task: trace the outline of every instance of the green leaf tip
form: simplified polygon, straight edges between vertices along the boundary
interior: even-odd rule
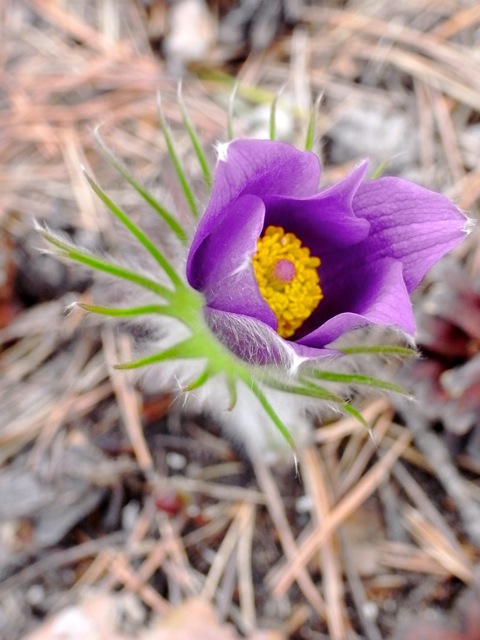
[[[171,300],[174,294],[172,290],[153,280],[147,277],[125,268],[117,264],[102,259],[95,256],[52,233],[47,229],[42,229],[41,232],[46,241],[53,245],[61,256],[68,258],[78,263],[111,276],[119,278],[140,286],[158,295],[162,298],[167,300]]]
[[[183,281],[168,261],[155,245],[146,235],[131,219],[103,190],[88,173],[84,172],[85,177],[92,189],[102,202],[147,251],[155,260],[176,287],[184,287]]]
[[[338,372],[312,370],[309,374],[314,378],[320,380],[336,383],[341,383],[366,386],[396,393],[402,395],[408,395],[408,391],[402,387],[394,383],[385,380],[359,374],[337,373]]]
[[[105,307],[83,303],[77,303],[77,306],[85,311],[101,315],[113,317],[131,317],[143,315],[153,314],[157,313],[161,315],[174,316],[174,314],[169,306],[161,305],[148,305],[126,308]]]
[[[194,219],[198,218],[199,213],[192,190],[175,148],[175,145],[167,122],[163,110],[161,103],[161,96],[159,92],[157,95],[157,107],[160,126],[166,143],[170,159],[173,165],[182,190],[193,217]]]
[[[202,172],[204,182],[207,188],[210,189],[212,185],[212,177],[209,165],[206,158],[204,151],[192,122],[189,116],[183,99],[182,88],[182,82],[180,81],[178,85],[177,99],[179,104],[183,122],[188,133]]]
[[[172,214],[162,205],[158,201],[154,196],[133,177],[124,165],[120,162],[106,145],[101,137],[98,128],[95,132],[95,139],[103,155],[116,170],[134,189],[140,196],[159,216],[168,226],[181,243],[186,245],[188,240],[187,233]]]
[[[359,355],[363,354],[382,355],[396,355],[402,357],[418,357],[418,352],[414,348],[391,345],[376,345],[374,346],[359,346],[344,348],[339,348],[339,351],[346,355]]]
[[[229,98],[228,102],[227,117],[227,137],[229,141],[233,140],[234,138],[233,120],[235,99],[239,84],[237,79],[233,85]]]
[[[305,151],[311,151],[313,147],[315,139],[317,118],[319,110],[320,104],[323,98],[323,93],[317,96],[311,109],[308,123],[307,130],[305,145]]]

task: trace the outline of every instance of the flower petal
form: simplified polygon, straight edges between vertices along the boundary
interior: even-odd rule
[[[387,326],[396,326],[407,333],[413,335],[415,328],[412,306],[402,275],[402,265],[399,261],[388,258],[370,264],[359,273],[355,274],[347,281],[347,274],[339,272],[337,282],[338,296],[342,298],[339,304],[347,311],[328,314],[328,319],[319,326],[296,341],[300,345],[322,349],[345,333],[352,330],[372,323]],[[312,324],[318,323],[318,319],[314,319]],[[320,312],[323,301],[318,308]]]
[[[354,198],[353,207],[356,214],[368,220],[372,226],[369,242],[369,253],[372,260],[387,256],[400,259],[404,266],[404,277],[409,293],[417,286],[426,273],[441,257],[458,244],[465,236],[466,216],[445,197],[417,185],[398,178],[385,177],[363,183],[359,188]]]
[[[209,307],[224,311],[251,316],[276,329],[278,324],[274,313],[260,293],[252,265],[252,257],[257,247],[257,241],[263,229],[265,208],[261,199],[255,196],[244,195],[225,208],[225,217],[211,234],[207,236],[198,248],[190,263],[187,274],[191,285],[203,292]]]
[[[313,255],[321,258],[325,241],[330,245],[343,246],[355,244],[365,239],[369,233],[370,223],[364,218],[356,216],[352,206],[354,196],[361,183],[367,168],[367,162],[364,162],[344,179],[332,186],[309,198],[300,199],[280,196],[268,196],[263,198],[266,206],[265,226],[271,225],[283,227],[287,231],[295,234],[309,247]]]
[[[257,195],[261,197],[271,195],[291,196],[297,198],[310,196],[317,191],[320,177],[320,165],[318,157],[310,152],[303,152],[285,143],[262,140],[238,139],[225,146],[224,157],[219,158],[209,204],[199,223],[190,251],[187,273],[190,269],[190,263],[197,249],[203,241],[226,216],[226,209],[230,202],[245,194]]]

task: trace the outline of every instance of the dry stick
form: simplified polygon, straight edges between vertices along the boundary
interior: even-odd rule
[[[154,470],[153,460],[144,437],[139,411],[136,393],[133,386],[129,381],[129,374],[124,372],[118,373],[113,371],[110,377],[125,426],[139,465],[146,475],[152,475]],[[128,361],[130,357],[128,340],[126,336],[119,336],[119,347],[118,352],[115,343],[115,338],[111,328],[107,327],[102,332],[102,339],[105,355],[110,368],[116,363]]]
[[[412,572],[423,573],[431,575],[438,575],[444,577],[450,577],[452,573],[440,565],[438,561],[430,555],[425,550],[411,544],[407,544],[399,542],[394,542],[384,541],[379,551],[378,562],[383,566],[404,572]]]
[[[151,577],[162,565],[168,555],[168,550],[169,540],[158,540],[155,544],[151,552],[145,559],[136,572],[138,579],[143,583],[147,582]]]
[[[6,579],[0,585],[0,595],[18,588],[28,583],[33,582],[48,572],[86,559],[95,555],[111,546],[122,545],[125,541],[126,536],[124,532],[120,531],[104,537],[98,540],[89,540],[69,549],[55,552],[41,559]]]
[[[447,195],[451,198],[455,198],[458,202],[458,206],[466,211],[480,198],[480,169],[473,169],[452,188],[448,190]]]
[[[267,499],[267,508],[274,524],[289,566],[295,562],[299,552],[287,518],[284,509],[280,494],[270,471],[262,457],[252,450],[251,457],[257,480]],[[300,566],[298,570],[297,582],[304,595],[314,610],[321,619],[326,619],[326,606],[305,566]],[[270,588],[274,585],[270,582]]]
[[[394,33],[395,45],[392,49],[399,50],[400,46],[412,48],[421,52],[422,58],[429,58],[440,63],[442,69],[450,68],[456,76],[463,78],[468,86],[480,86],[480,77],[475,67],[470,64],[471,51],[467,48],[453,47],[431,33],[419,31],[402,24],[401,28],[397,28]],[[324,8],[316,10],[312,8],[305,12],[305,20],[311,16],[312,21],[318,20],[339,26],[341,28],[350,30],[363,37],[367,34],[379,39],[375,48],[375,55],[378,51],[387,32],[389,34],[389,23],[358,12]],[[360,43],[365,50],[371,50],[364,41]]]
[[[392,474],[399,484],[421,513],[425,515],[430,521],[443,535],[448,540],[452,547],[459,551],[461,548],[459,543],[452,530],[445,519],[436,508],[425,492],[403,465],[401,462],[397,462],[392,469]]]
[[[243,622],[242,632],[246,633],[251,633],[256,627],[255,595],[254,590],[252,572],[252,545],[255,527],[256,508],[254,504],[245,504],[245,521],[242,535],[239,541],[237,559],[237,568],[239,591],[239,599]]]
[[[161,519],[160,530],[162,537],[167,543],[169,555],[176,568],[176,575],[184,591],[190,596],[197,595],[201,589],[203,582],[195,572],[191,566],[181,540],[169,519],[166,517]]]
[[[259,492],[252,489],[225,485],[220,484],[177,475],[170,478],[171,483],[175,488],[189,492],[202,494],[220,500],[239,501],[243,501],[256,504],[265,504],[265,497]]]
[[[275,567],[269,574],[268,581],[276,596],[281,596],[289,589],[293,581],[297,580],[311,558],[325,542],[329,535],[357,508],[367,499],[384,479],[395,462],[409,444],[411,440],[411,434],[405,431],[382,458],[378,462],[337,505],[331,512],[329,517],[318,527],[310,533],[292,561],[285,566]]]
[[[458,11],[452,16],[448,18],[442,23],[434,29],[432,33],[439,38],[446,39],[450,38],[460,31],[466,28],[471,28],[480,21],[480,4],[474,3],[473,5]]]
[[[134,554],[145,537],[151,528],[156,512],[155,503],[153,499],[148,499],[143,509],[137,517],[133,528],[123,549],[123,555]],[[114,589],[114,581],[111,581],[110,587]]]
[[[59,135],[61,148],[66,166],[70,175],[70,182],[77,206],[79,218],[78,226],[84,230],[88,230],[92,232],[98,232],[99,223],[98,208],[98,200],[90,187],[83,174],[82,167],[86,167],[90,174],[94,175],[82,149],[82,142],[79,135],[73,126],[67,127],[61,131]]]
[[[216,601],[217,615],[220,622],[224,622],[229,614],[233,614],[233,611],[238,612],[233,602],[233,599],[237,574],[237,558],[238,544],[233,553],[229,557],[223,572],[223,576],[216,593]],[[236,621],[238,622],[239,616],[235,616]],[[239,539],[240,541],[241,536],[240,534]]]
[[[455,71],[450,70],[448,76],[440,63],[430,61],[416,54],[398,49],[389,49],[378,46],[381,50],[382,60],[390,63],[396,66],[401,70],[413,76],[422,80],[427,84],[440,89],[444,92],[460,102],[466,104],[475,110],[479,110],[480,100],[478,89],[471,88],[471,86],[458,81],[458,76],[454,75]],[[369,55],[365,51],[364,45],[358,48],[357,55],[364,58],[369,59]]]
[[[38,432],[40,432],[46,421],[51,420],[57,409],[58,400],[53,398],[48,400],[47,407],[42,407],[32,415],[13,421],[6,427],[2,431],[0,435],[0,465],[18,450],[36,437]],[[111,389],[110,382],[77,398],[75,402],[71,405],[70,419],[73,417],[80,417],[99,404],[99,402],[107,397],[111,394]]]
[[[80,347],[75,350],[67,369],[62,371],[62,380],[65,390],[56,400],[56,404],[48,420],[47,420],[36,441],[30,457],[31,462],[35,466],[40,463],[54,439],[55,436],[64,423],[66,417],[75,413],[75,406],[79,397],[78,393],[79,381],[85,378],[85,368],[89,355],[91,345],[87,341],[87,348],[85,348],[85,342],[81,342]]]
[[[408,528],[415,538],[420,542],[427,553],[449,572],[467,584],[471,584],[474,580],[474,575],[470,567],[470,562],[464,552],[453,549],[441,533],[430,523],[426,520],[420,512],[411,507],[406,507],[403,514]]]
[[[112,554],[109,566],[109,570],[116,580],[122,583],[128,589],[132,592],[138,594],[146,604],[150,606],[156,612],[163,615],[171,610],[171,605],[150,586],[145,584],[139,580],[134,570],[132,570],[123,554],[114,555]]]
[[[183,546],[179,550],[176,545],[178,542],[178,538],[171,525],[167,527],[160,525],[162,539],[154,541],[152,550],[140,566],[136,571],[136,576],[139,582],[144,584],[149,580],[156,570],[158,570],[170,555],[183,570],[185,568]],[[138,540],[146,534],[144,526],[140,526],[130,542],[130,545],[133,551],[136,547],[134,540]],[[191,588],[191,576],[190,573],[187,577],[183,576],[183,582],[192,593],[196,593],[198,589]],[[144,522],[149,521],[145,517],[143,513]],[[178,561],[180,555],[182,559]]]
[[[366,430],[364,434],[369,438],[366,442],[362,441],[359,450],[356,454],[354,459],[348,470],[342,477],[336,488],[336,493],[337,497],[343,496],[359,479],[382,441],[391,424],[392,418],[392,411],[381,415],[378,419],[373,429],[370,438]]]
[[[382,636],[378,627],[367,613],[366,605],[368,601],[364,587],[355,566],[355,562],[353,561],[344,536],[341,530],[338,533],[340,540],[342,553],[344,560],[343,564],[347,580],[350,587],[350,591],[367,640],[382,640]]]
[[[422,82],[414,78],[413,84],[416,101],[418,117],[418,129],[419,151],[421,164],[423,175],[423,179],[426,183],[430,183],[435,165],[434,124],[430,100],[431,95],[426,85]]]
[[[229,528],[216,554],[205,582],[201,593],[202,597],[208,600],[212,600],[214,596],[222,575],[233,552],[238,542],[241,530],[241,519],[240,515],[242,506],[239,506],[236,515]]]
[[[332,640],[343,640],[347,635],[347,630],[345,626],[345,607],[341,568],[338,561],[339,559],[336,553],[333,536],[329,536],[320,552],[323,581],[322,579],[326,608],[327,625]],[[317,529],[330,513],[330,501],[319,454],[318,449],[314,447],[307,447],[300,460],[307,491],[313,499],[314,507],[312,518],[314,524]]]
[[[467,535],[472,543],[476,545],[480,545],[480,507],[471,497],[466,484],[452,461],[445,442],[432,432],[426,419],[419,415],[412,406],[399,406],[410,429],[414,436],[416,446],[428,461],[436,476],[454,503],[459,513]]]
[[[149,500],[140,514],[130,535],[124,546],[124,550],[115,554],[110,551],[106,551],[105,554],[108,558],[108,562],[106,566],[111,577],[110,581],[107,581],[107,586],[113,589],[116,582],[120,582],[133,592],[138,593],[145,603],[158,613],[163,614],[167,613],[170,609],[170,604],[155,591],[150,585],[146,585],[140,577],[130,567],[126,553],[134,553],[140,542],[149,531],[155,512],[155,508],[153,500]]]
[[[379,499],[382,504],[385,529],[387,539],[398,542],[408,542],[409,537],[403,524],[398,516],[400,509],[400,504],[399,497],[396,490],[391,482],[380,483],[378,490]]]
[[[203,543],[210,538],[214,538],[220,535],[227,526],[230,519],[223,515],[217,517],[206,524],[185,535],[183,539],[183,543],[186,549]]]
[[[444,96],[434,89],[430,89],[432,93],[432,102],[437,125],[445,152],[445,156],[448,160],[453,178],[457,182],[465,176],[464,163],[459,146],[458,139],[445,96]]]
[[[76,16],[71,13],[64,11],[58,6],[44,0],[31,0],[32,4],[41,13],[42,17],[50,21],[61,30],[68,33],[93,49],[111,58],[118,58],[125,59],[132,55],[131,46],[123,40],[119,45],[114,45],[95,29],[84,22],[80,21]]]
[[[345,416],[327,428],[323,426],[319,427],[315,432],[315,442],[322,443],[331,441],[336,442],[343,438],[355,433],[360,433],[365,431],[365,427],[355,418],[349,416]],[[386,411],[391,411],[391,406],[388,400],[383,398],[374,401],[362,408],[361,412],[367,423],[370,423],[379,416]]]

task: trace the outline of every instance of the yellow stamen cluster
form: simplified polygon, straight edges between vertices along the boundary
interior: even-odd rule
[[[278,321],[278,334],[285,338],[292,336],[295,332],[315,310],[323,296],[319,283],[317,269],[320,264],[320,258],[310,256],[310,252],[293,233],[286,233],[282,227],[269,226],[262,237],[258,240],[256,252],[253,257],[253,265],[256,278],[261,294],[272,309]]]

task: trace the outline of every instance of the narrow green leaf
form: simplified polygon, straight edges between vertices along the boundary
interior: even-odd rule
[[[184,244],[188,242],[188,237],[185,231],[172,214],[164,207],[139,183],[135,179],[129,172],[125,166],[120,162],[105,144],[97,131],[95,135],[96,140],[103,154],[106,158],[114,167],[123,178],[132,186],[148,205],[158,214],[180,241]]]
[[[312,150],[314,142],[316,130],[316,123],[318,115],[319,107],[321,101],[323,97],[323,94],[320,94],[316,99],[310,113],[305,144],[305,150],[310,151]]]
[[[391,345],[377,345],[373,346],[363,346],[344,348],[338,350],[347,355],[366,354],[391,355],[396,355],[406,357],[417,357],[418,355],[417,351],[411,348]]]
[[[177,153],[175,147],[170,131],[161,106],[161,101],[160,94],[158,94],[158,113],[160,125],[167,145],[168,152],[178,178],[181,187],[187,202],[194,218],[198,218],[199,212],[194,198],[193,193],[186,176]]]
[[[202,356],[198,346],[198,336],[192,336],[183,341],[178,343],[162,352],[157,353],[138,360],[127,363],[115,365],[115,369],[126,370],[135,369],[169,360],[197,358]]]
[[[207,367],[200,375],[197,379],[187,385],[183,390],[187,392],[192,390],[198,388],[204,384],[210,379],[211,375],[209,368]]]
[[[153,292],[168,300],[172,300],[174,296],[174,292],[159,283],[137,273],[91,255],[78,249],[45,230],[40,231],[45,239],[57,248],[64,257],[71,259],[81,264],[116,277],[129,281]]]
[[[258,399],[263,409],[270,418],[292,449],[296,449],[294,441],[286,426],[282,421],[268,401],[266,397],[260,388],[248,373],[246,373],[242,378],[244,382]]]
[[[176,315],[169,306],[161,305],[149,305],[127,308],[119,308],[105,307],[81,303],[77,303],[78,307],[88,312],[113,317],[131,317],[149,314],[157,314],[177,317]]]
[[[277,93],[272,101],[271,105],[269,123],[269,136],[272,141],[276,139],[276,114],[277,104],[281,94],[286,86],[284,84]]]
[[[345,403],[342,408],[343,408],[344,412],[350,415],[356,419],[359,422],[369,431],[371,431],[369,424],[367,422],[361,413],[350,405],[349,403]]]
[[[238,396],[237,394],[236,383],[234,376],[227,375],[227,382],[228,388],[230,395],[230,401],[228,409],[229,411],[233,410],[237,402]]]
[[[382,176],[385,170],[389,163],[389,160],[384,160],[376,169],[371,177],[372,180],[377,179]]]
[[[212,185],[212,176],[210,170],[204,151],[192,122],[189,116],[183,99],[181,81],[178,86],[178,101],[182,116],[183,122],[186,128],[193,146],[202,171],[204,181],[206,186],[210,189]]]
[[[152,256],[164,271],[175,286],[180,288],[184,287],[184,283],[175,270],[158,249],[145,234],[131,219],[121,208],[116,205],[96,182],[85,172],[85,176],[89,184],[96,194],[107,207],[138,241]]]
[[[269,137],[273,142],[276,138],[276,110],[278,95],[277,95],[272,102],[270,111],[269,126]]]
[[[229,141],[233,140],[234,137],[233,122],[234,105],[237,91],[238,87],[238,81],[235,81],[231,92],[229,98],[227,113],[227,136]]]
[[[329,401],[343,404],[345,400],[340,396],[329,391],[308,380],[302,378],[298,381],[301,383],[297,385],[280,381],[273,379],[268,378],[262,379],[262,383],[271,388],[293,394],[300,395],[317,399]]]
[[[332,382],[338,382],[348,384],[355,384],[367,386],[393,392],[403,395],[408,395],[408,393],[403,387],[387,381],[373,377],[356,374],[348,374],[325,371],[312,370],[308,374],[317,379]]]

